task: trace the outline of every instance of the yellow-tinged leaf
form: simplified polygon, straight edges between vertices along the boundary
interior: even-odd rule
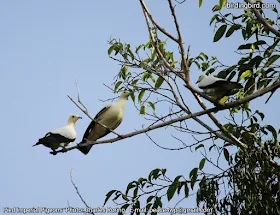
[[[146,106],[141,106],[140,110],[140,114],[145,115],[146,113]]]
[[[252,75],[252,71],[250,70],[246,70],[246,71],[242,73],[239,79],[240,80],[244,79],[251,76]]]
[[[227,2],[227,0],[220,0],[220,6],[222,10],[225,6]]]
[[[139,94],[138,97],[138,103],[141,103],[143,97],[145,93],[145,89],[142,89]]]
[[[148,103],[153,110],[154,112],[155,110],[155,106],[152,102],[148,102]]]
[[[219,100],[220,103],[223,104],[228,101],[229,97],[230,96],[226,96]]]

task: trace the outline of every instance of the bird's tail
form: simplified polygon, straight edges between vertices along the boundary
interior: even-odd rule
[[[33,147],[41,144],[38,142],[31,147]]]
[[[244,87],[239,83],[234,83],[236,84],[236,88],[240,89]]]
[[[79,147],[77,149],[81,151],[83,154],[87,155],[92,147],[94,145],[89,145],[85,146]],[[84,142],[79,143],[81,144]]]
[[[239,83],[235,82],[230,82],[231,84],[230,83],[230,88],[235,89],[240,89],[244,87]]]

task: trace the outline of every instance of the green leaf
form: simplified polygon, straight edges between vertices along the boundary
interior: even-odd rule
[[[277,132],[273,126],[269,125],[267,125],[266,128],[272,133],[275,140],[276,142],[277,140],[277,135],[278,137]]]
[[[263,45],[268,44],[263,40],[259,40],[255,42],[254,41],[254,45],[258,46],[259,45]]]
[[[155,199],[156,197],[155,202],[153,207],[155,208],[162,207],[162,205],[161,198],[157,196],[156,195]]]
[[[146,205],[145,215],[147,215],[148,214],[150,209],[152,205],[152,203],[150,203]]]
[[[194,186],[196,182],[196,177],[195,179],[191,179],[191,188],[193,191],[194,187]]]
[[[223,8],[225,7],[227,0],[220,0],[219,3],[220,7]]]
[[[127,196],[123,194],[122,197],[125,201],[129,201],[128,197]]]
[[[152,61],[154,61],[156,57],[156,51],[154,47],[152,50],[152,56],[151,57]]]
[[[122,83],[122,81],[118,81],[115,86],[114,91],[115,92],[116,92],[118,88]]]
[[[155,110],[155,106],[152,102],[148,102],[148,103],[153,110],[154,112]]]
[[[224,156],[227,161],[229,161],[229,153],[227,149],[225,147],[223,151],[224,152]]]
[[[170,185],[167,191],[167,198],[169,202],[173,197],[177,189],[177,183],[172,183],[171,186]]]
[[[242,29],[242,34],[244,41],[247,37],[247,34],[245,29]]]
[[[130,205],[131,204],[126,204],[122,205],[121,209],[123,209],[119,211],[118,215],[122,215],[123,214],[122,211],[127,209]]]
[[[201,170],[202,170],[205,164],[206,160],[206,158],[204,158],[200,161],[199,168]]]
[[[252,44],[250,43],[246,44],[244,44],[239,46],[238,49],[239,50],[250,49]]]
[[[210,26],[212,24],[215,19],[220,15],[216,14],[211,18],[210,22]]]
[[[125,195],[126,194],[127,195],[130,189],[136,186],[133,184],[133,182],[132,182],[130,183],[129,183],[127,187]]]
[[[145,115],[146,113],[146,108],[143,104],[143,106],[141,106],[140,110],[140,114]]]
[[[136,49],[136,53],[138,53],[138,52],[143,46],[143,44],[139,45]]]
[[[203,0],[199,0],[199,6],[200,8],[203,2]]]
[[[133,102],[135,102],[135,95],[133,91],[132,93],[131,91],[130,96]]]
[[[162,84],[164,80],[161,76],[159,76],[155,84],[155,88],[157,89],[160,88],[160,87]]]
[[[134,79],[136,80],[133,80],[131,84],[133,85],[137,84],[138,80],[139,79]]]
[[[179,175],[174,179],[174,183],[179,181],[179,180],[182,176],[183,175]]]
[[[185,185],[185,197],[187,198],[189,195],[189,190],[187,182]]]
[[[223,25],[216,31],[213,42],[216,42],[221,39],[221,38],[224,34],[227,28],[227,25]]]
[[[142,78],[143,81],[146,81],[149,76],[149,74],[150,73],[147,72],[143,73]]]
[[[195,147],[195,151],[200,148],[205,146],[203,145],[205,144],[199,144],[199,145]]]
[[[280,56],[280,55],[274,55],[270,57],[265,64],[264,67],[267,67],[274,63]]]
[[[109,191],[106,195],[105,201],[103,205],[104,206],[109,199],[113,193],[117,192],[117,190],[113,190]]]
[[[228,78],[228,79],[226,80],[231,81],[232,78],[235,77],[236,73],[236,71],[235,71],[231,72],[231,73]]]
[[[151,202],[152,200],[155,196],[149,196],[147,199],[147,203]]]
[[[138,188],[137,186],[134,190],[133,194],[134,198],[137,197],[138,193]]]
[[[220,103],[223,104],[228,101],[229,97],[230,96],[226,96],[219,100]]]
[[[227,32],[225,36],[226,37],[230,37],[233,33],[235,31],[241,28],[240,27],[239,25],[232,25]]]
[[[248,71],[243,72],[240,77],[239,80],[241,80],[251,76],[252,75],[252,71],[250,70],[246,70]]]
[[[246,84],[245,83],[244,92],[247,94],[245,95],[249,95],[253,93],[255,89],[255,79],[252,75],[248,80]]]
[[[199,54],[205,58],[205,60],[208,60],[208,56],[204,53],[202,52]]]
[[[195,178],[197,178],[198,168],[193,168],[190,173],[189,175],[190,179]]]
[[[140,210],[139,212],[140,206],[140,202],[138,199],[134,205],[134,209],[139,209],[136,211],[136,215],[140,215]]]
[[[141,89],[141,90],[138,96],[138,103],[141,103],[143,97],[145,93],[145,89]]]
[[[256,69],[257,68],[258,68],[260,64],[263,59],[263,57],[262,57],[258,55],[259,56],[254,57],[250,62],[251,63],[253,63]]]
[[[265,116],[263,113],[257,110],[256,109],[256,114],[258,114],[261,118],[263,120]]]
[[[114,49],[114,45],[112,45],[108,50],[108,55],[112,55],[111,54]]]

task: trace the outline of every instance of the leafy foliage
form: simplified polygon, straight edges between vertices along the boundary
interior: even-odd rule
[[[195,153],[200,152],[202,158],[188,174],[181,174],[172,179],[168,178],[166,169],[153,169],[148,176],[129,183],[125,192],[114,190],[107,193],[104,205],[110,199],[125,209],[132,208],[131,214],[140,214],[140,208],[145,208],[145,214],[158,214],[156,209],[163,208],[164,202],[175,202],[180,196],[183,200],[189,198],[191,192],[195,192],[197,206],[211,208],[213,214],[280,214],[280,179],[279,168],[276,164],[280,157],[279,140],[279,129],[265,123],[265,114],[247,102],[228,110],[227,122],[222,125],[228,133],[222,130],[207,132],[192,131],[182,122],[171,126],[174,130],[198,136],[194,144],[188,145],[184,143],[184,148],[195,149]],[[151,125],[190,113],[190,108],[185,102],[181,92],[185,82],[185,72],[184,61],[168,48],[167,42],[158,39],[158,30],[154,26],[150,31],[151,39],[146,43],[133,48],[129,45],[112,38],[108,51],[109,57],[122,64],[114,84],[114,90],[118,91],[126,88],[132,92],[132,98],[139,113],[150,117],[153,122]],[[213,10],[215,13],[210,21],[216,31],[213,37],[214,43],[224,39],[229,41],[233,36],[243,38],[243,43],[236,47],[239,58],[233,65],[225,65],[214,56],[210,56],[203,52],[196,56],[191,56],[187,53],[187,63],[190,70],[199,70],[208,74],[217,73],[218,77],[237,81],[243,85],[243,89],[234,91],[234,95],[223,98],[223,103],[244,98],[279,81],[279,61],[280,55],[279,38],[273,34],[260,20],[256,19],[252,10],[235,10],[230,13],[223,14],[223,9],[228,1],[221,0],[218,7]],[[228,141],[216,141],[221,138],[217,133],[230,138],[234,137],[246,145],[246,150],[234,146]],[[268,23],[279,30],[277,23],[279,16],[277,9],[271,11],[277,14],[275,22],[267,17],[262,10],[258,10]],[[209,172],[208,165],[215,167],[217,172]],[[210,152],[218,154],[214,161],[210,157]],[[226,167],[220,167],[221,162],[226,163]],[[199,0],[199,8],[204,2]]]

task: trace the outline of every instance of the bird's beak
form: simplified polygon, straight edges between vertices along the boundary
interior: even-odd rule
[[[196,84],[200,82],[198,81],[197,81]]]
[[[78,119],[82,119],[82,117],[78,117]]]

